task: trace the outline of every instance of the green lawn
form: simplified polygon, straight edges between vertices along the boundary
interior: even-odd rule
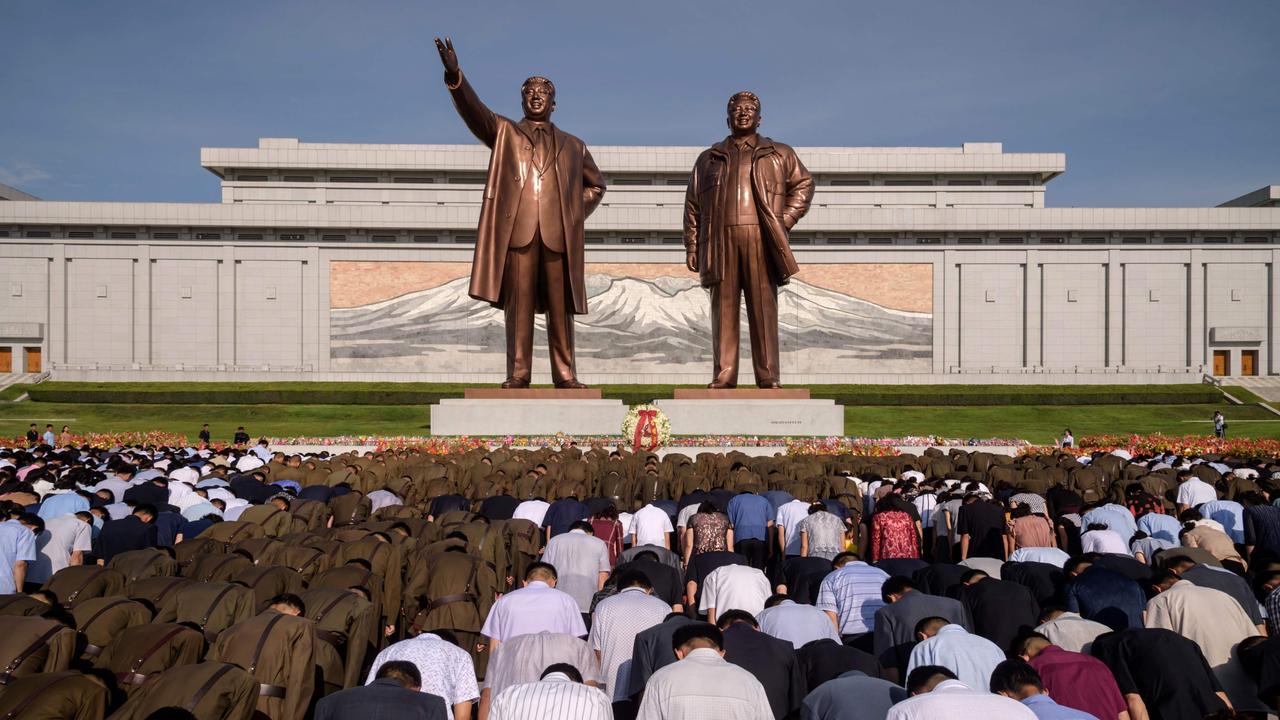
[[[846,435],[893,437],[913,435],[937,435],[956,438],[983,437],[1007,437],[1049,443],[1067,426],[1078,436],[1101,433],[1209,434],[1212,410],[1222,409],[1227,416],[1232,436],[1280,437],[1280,418],[1254,406],[1230,406],[1225,403],[1214,405],[1119,405],[928,407],[874,406],[845,407]],[[425,406],[401,405],[237,405],[81,404],[30,402],[0,405],[0,436],[19,436],[29,423],[70,425],[75,432],[100,432],[161,430],[195,436],[203,422],[208,422],[216,438],[229,439],[236,426],[243,424],[252,436],[428,435],[430,414]]]
[[[1241,437],[1280,437],[1280,417],[1255,406],[1233,406],[1224,402],[1220,404],[1156,405],[1023,406],[947,407],[845,407],[845,433],[851,435],[896,437],[931,434],[954,438],[987,437],[1019,438],[1038,443],[1051,443],[1067,427],[1078,437],[1107,433],[1212,434],[1211,416],[1214,410],[1222,410],[1228,421],[1230,435]]]
[[[20,435],[32,421],[38,423],[42,432],[45,423],[52,423],[58,431],[65,423],[76,433],[142,431],[158,430],[185,434],[193,440],[203,423],[209,423],[215,439],[230,439],[237,426],[243,425],[252,436],[284,436],[399,435],[424,435],[429,433],[429,413],[426,407],[398,405],[386,406],[354,405],[174,405],[82,404],[23,402],[10,405],[0,405],[0,436],[11,437]]]

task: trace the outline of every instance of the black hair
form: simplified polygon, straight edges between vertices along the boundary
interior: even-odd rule
[[[305,616],[306,612],[306,607],[304,601],[298,595],[291,593],[281,593],[269,599],[266,604],[269,607],[276,605],[285,605],[291,607],[296,610],[300,616]]]
[[[943,626],[952,623],[948,619],[938,616],[929,616],[917,622],[914,629],[914,634],[922,634],[931,629]]]
[[[927,692],[940,682],[944,680],[957,680],[956,674],[948,668],[937,665],[925,665],[914,668],[907,677],[906,688],[911,695],[916,695]]]
[[[555,663],[546,667],[540,676],[540,679],[544,679],[550,674],[559,672],[565,674],[575,683],[583,683],[583,678],[580,671],[574,665],[567,663]]]
[[[627,569],[618,575],[616,582],[616,587],[621,590],[633,587],[637,587],[647,590],[652,590],[652,582],[646,574],[638,570],[632,569]]]
[[[548,563],[539,561],[530,564],[527,568],[524,575],[524,580],[527,582],[533,581],[535,575],[544,574],[549,574],[552,580],[558,579],[558,573],[555,567]]]
[[[388,678],[396,681],[406,688],[421,688],[422,679],[419,670],[413,663],[406,661],[389,661],[380,666],[374,679],[381,679]]]
[[[18,518],[21,523],[32,528],[35,534],[39,535],[45,531],[45,522],[40,516],[34,513],[22,513]]]
[[[1041,678],[1036,670],[1028,663],[1020,659],[1009,659],[998,664],[992,672],[990,679],[990,692],[995,693],[1004,692],[1019,698],[1023,693],[1023,689],[1028,686],[1034,687],[1038,691],[1043,692],[1044,686]]]
[[[724,644],[723,634],[720,629],[711,623],[703,622],[693,622],[675,629],[672,636],[672,650],[678,650],[693,642],[700,640],[708,642],[718,650],[723,650]]]
[[[889,602],[888,597],[891,595],[899,595],[908,590],[915,590],[916,586],[911,579],[903,576],[893,576],[884,581],[881,588],[881,597],[885,604]]]
[[[722,631],[737,623],[745,623],[758,630],[759,625],[756,617],[746,610],[738,609],[730,609],[721,614],[717,620],[717,625]]]

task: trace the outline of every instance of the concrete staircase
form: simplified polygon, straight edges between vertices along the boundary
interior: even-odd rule
[[[1270,402],[1280,402],[1280,376],[1274,377],[1259,376],[1261,377],[1225,377],[1220,379],[1223,386],[1229,387],[1234,386],[1246,388],[1260,397]]]
[[[49,378],[49,372],[44,372],[40,373],[17,373],[0,375],[0,391],[13,385],[22,384],[34,384],[42,382]],[[19,400],[26,398],[25,393]]]

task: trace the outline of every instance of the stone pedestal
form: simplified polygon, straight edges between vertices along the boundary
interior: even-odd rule
[[[431,407],[431,435],[436,436],[503,436],[507,435],[542,436],[564,433],[577,437],[618,435],[627,410],[621,400],[602,399],[600,391],[595,389],[569,390],[538,388],[511,390],[477,388],[465,390],[465,398],[446,398]]]
[[[810,399],[808,389],[775,389],[742,388],[725,390],[701,389],[676,389],[673,399],[656,400],[655,404],[668,416],[672,435],[823,436],[844,435],[843,408],[830,399]]]

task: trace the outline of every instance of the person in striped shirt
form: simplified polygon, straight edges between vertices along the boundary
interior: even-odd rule
[[[600,690],[583,684],[583,677],[575,666],[565,663],[557,663],[546,667],[538,682],[517,684],[504,689],[496,698],[488,716],[488,720],[523,720],[531,717],[540,720],[612,720],[612,706],[606,694]]]

